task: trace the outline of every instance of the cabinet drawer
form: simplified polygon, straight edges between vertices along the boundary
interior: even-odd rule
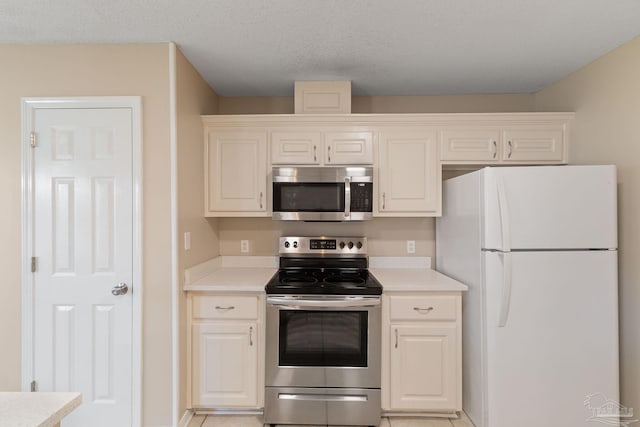
[[[214,319],[258,319],[258,296],[193,296],[193,318]]]
[[[390,299],[390,314],[391,320],[456,320],[457,306],[457,298],[454,296],[392,296]]]

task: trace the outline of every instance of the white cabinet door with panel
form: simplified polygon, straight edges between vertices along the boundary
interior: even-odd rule
[[[188,298],[188,308],[190,331],[188,351],[188,407],[199,409],[232,409],[236,408],[253,409],[261,408],[263,399],[263,367],[264,353],[262,339],[263,311],[261,307],[265,303],[260,295],[209,293],[190,294]]]
[[[378,161],[379,165],[378,178],[378,199],[376,216],[440,216],[441,208],[440,188],[441,184],[441,171],[440,162],[438,158],[437,135],[436,131],[419,129],[415,130],[389,131],[380,131]]]
[[[316,165],[320,164],[323,150],[322,143],[322,135],[320,131],[279,131],[271,133],[271,163],[276,165],[285,164],[303,164]]]
[[[339,132],[327,132],[324,134],[325,142],[325,164],[332,165],[342,165],[373,164],[373,132],[364,131],[360,132],[344,131]]]
[[[258,327],[256,322],[240,321],[230,321],[221,323],[197,323],[192,326],[192,404],[193,408],[238,407],[258,407],[258,391],[256,386],[258,374],[258,348],[256,337]]]
[[[490,163],[499,162],[501,150],[500,130],[455,129],[442,131],[441,157],[441,161],[480,161],[483,163]]]
[[[562,129],[536,128],[530,128],[528,129],[517,129],[505,130],[503,133],[503,141],[502,158],[505,163],[533,162],[538,163],[560,163],[565,162],[565,149]]]
[[[456,324],[438,325],[411,325],[393,324],[391,330],[394,345],[391,350],[390,361],[390,406],[396,410],[417,410],[450,411],[456,408],[455,360],[456,352]]]
[[[210,130],[206,132],[205,157],[205,216],[268,216],[267,205],[267,133],[259,131],[226,131]]]

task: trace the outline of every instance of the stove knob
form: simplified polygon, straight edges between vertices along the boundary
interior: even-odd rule
[[[340,249],[344,249],[345,245],[345,244],[342,240],[339,244]]]
[[[284,247],[287,248],[291,247],[290,246],[290,243],[287,241],[284,242]]]
[[[358,248],[356,249],[361,249],[363,245],[361,242],[357,242],[356,247]]]
[[[298,242],[296,241],[293,242],[293,247],[296,248],[298,248]]]
[[[354,245],[353,242],[350,241],[348,244],[348,248],[351,249],[352,249]]]

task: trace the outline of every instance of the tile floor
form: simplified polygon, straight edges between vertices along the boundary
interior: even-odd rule
[[[188,427],[263,427],[261,416],[245,415],[195,415],[190,423]],[[447,419],[437,418],[399,417],[383,418],[380,427],[473,427],[473,425],[463,412],[460,418],[451,420]],[[296,426],[286,426],[290,427]]]

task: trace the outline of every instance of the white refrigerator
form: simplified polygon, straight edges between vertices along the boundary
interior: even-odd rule
[[[533,167],[490,167],[443,182],[443,216],[436,220],[436,269],[468,285],[469,290],[463,297],[463,408],[477,427],[569,427],[601,425],[594,421],[616,423],[615,406],[619,400],[616,170],[614,166],[537,166]]]

